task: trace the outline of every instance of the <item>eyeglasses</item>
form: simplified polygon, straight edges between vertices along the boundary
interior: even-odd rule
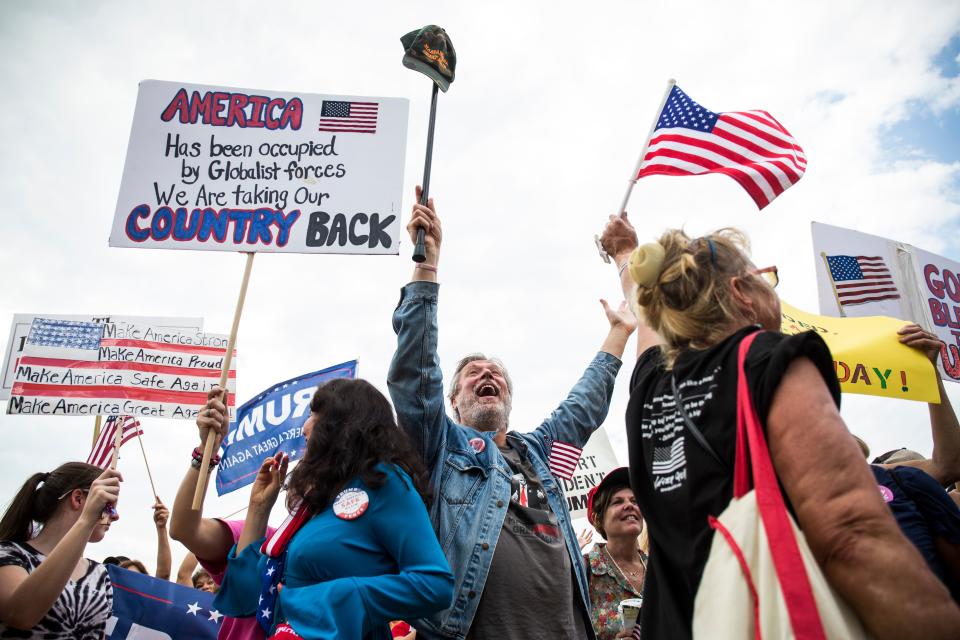
[[[60,495],[57,499],[57,502],[61,500],[72,493],[79,488],[76,488],[69,490]],[[87,494],[89,493],[89,489],[79,489],[83,492],[81,493]]]
[[[778,271],[777,266],[770,266],[760,269],[755,269],[748,272],[751,274],[760,276],[768,282],[772,288],[776,288],[779,282]]]

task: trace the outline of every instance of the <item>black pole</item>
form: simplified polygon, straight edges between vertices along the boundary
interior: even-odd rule
[[[438,90],[438,86],[434,81],[432,92],[430,113],[427,136],[426,152],[424,172],[422,183],[422,190],[420,202],[421,205],[426,205],[428,200],[434,136]],[[417,240],[412,258],[415,263],[423,263],[426,259],[424,238],[425,236],[425,231],[423,227],[419,227],[417,233]]]

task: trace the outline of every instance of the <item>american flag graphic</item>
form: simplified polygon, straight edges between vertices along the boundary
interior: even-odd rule
[[[321,117],[319,124],[319,131],[336,132],[376,133],[379,103],[372,102],[334,101],[324,100],[322,104]]]
[[[583,450],[570,444],[558,441],[554,441],[549,455],[548,464],[551,473],[561,478],[567,479],[571,479],[577,467]]]
[[[892,276],[881,256],[859,256],[835,255],[826,257],[831,278],[834,283],[838,301],[841,306],[854,305],[901,298],[893,281]]]
[[[686,462],[684,450],[684,437],[677,437],[669,447],[655,447],[653,457],[652,472],[657,475],[662,475],[671,473],[684,466]]]
[[[11,395],[26,398],[40,398],[54,401],[66,399],[77,402],[128,400],[143,403],[204,406],[207,399],[206,389],[219,380],[225,349],[219,347],[122,338],[104,338],[104,324],[43,318],[34,319],[21,356],[17,361]],[[231,361],[228,386],[233,386],[236,376],[236,356]],[[234,394],[229,393],[229,405],[235,405]]]
[[[123,425],[120,446],[144,433],[138,420],[130,416],[109,416],[102,427],[99,436],[92,449],[87,459],[87,463],[105,469],[111,464],[113,451],[116,446],[117,423]]]
[[[736,180],[762,209],[802,177],[806,168],[806,159],[802,149],[790,133],[767,111],[713,112],[694,101],[678,87],[674,85],[660,114],[637,178],[653,175],[696,175],[708,173],[726,174]]]

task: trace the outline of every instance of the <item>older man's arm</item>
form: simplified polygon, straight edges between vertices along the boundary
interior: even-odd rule
[[[636,327],[636,320],[623,302],[616,310],[611,309],[605,300],[601,300],[610,328],[598,354],[593,359],[580,379],[574,386],[567,397],[536,431],[548,448],[558,441],[581,449],[593,433],[605,420],[609,407],[617,374],[622,364],[620,360],[629,337]]]
[[[399,426],[407,433],[429,468],[433,466],[445,436],[446,419],[444,405],[442,373],[437,352],[437,301],[438,297],[437,268],[442,237],[438,218],[431,198],[426,205],[415,204],[407,229],[414,243],[418,226],[425,229],[426,261],[415,267],[412,281],[402,289],[400,301],[393,315],[393,328],[398,337],[398,345],[389,369],[387,383],[389,392],[397,414]],[[418,203],[422,190],[417,186],[416,194]]]

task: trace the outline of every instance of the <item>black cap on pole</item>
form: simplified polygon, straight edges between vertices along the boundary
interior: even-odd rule
[[[428,200],[437,104],[438,88],[446,92],[455,78],[456,52],[449,37],[443,29],[435,25],[428,25],[420,29],[410,32],[400,38],[405,50],[403,61],[404,66],[420,72],[432,80],[431,106],[427,137],[424,172],[420,204],[425,204]],[[422,227],[418,229],[416,242],[412,259],[419,263],[426,261],[425,246],[425,232]]]

